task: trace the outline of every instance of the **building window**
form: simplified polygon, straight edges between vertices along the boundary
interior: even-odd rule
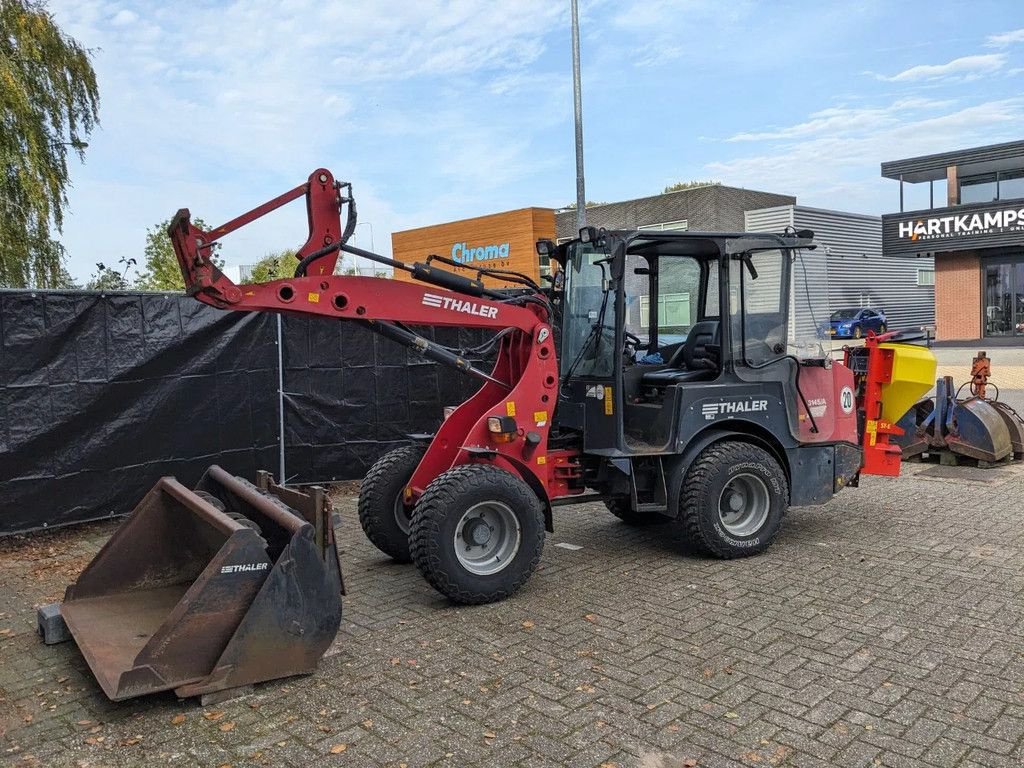
[[[960,204],[983,203],[998,200],[1024,199],[1024,170],[1018,169],[965,177],[960,180]]]
[[[684,231],[688,230],[688,220],[678,220],[639,226],[637,229],[641,231]]]
[[[658,318],[659,332],[683,333],[691,326],[690,293],[671,293],[664,295],[659,295],[658,303],[659,307]],[[640,296],[640,328],[645,331],[649,329],[650,309],[650,295]]]
[[[992,202],[997,199],[997,186],[996,173],[976,175],[960,179],[960,204]]]
[[[935,276],[934,269],[917,269],[917,286],[935,286]]]
[[[1014,170],[999,173],[999,186],[998,195],[1000,200],[1008,200],[1024,198],[1024,170]]]

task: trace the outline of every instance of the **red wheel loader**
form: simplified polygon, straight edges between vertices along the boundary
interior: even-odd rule
[[[432,586],[456,603],[483,603],[508,597],[524,584],[536,567],[558,506],[597,501],[628,525],[667,522],[694,548],[720,559],[763,553],[777,536],[788,506],[821,505],[864,473],[898,475],[901,451],[889,441],[899,417],[932,383],[936,362],[926,349],[899,342],[897,333],[869,338],[865,347],[847,350],[844,363],[792,353],[789,318],[793,264],[800,250],[814,247],[811,231],[770,234],[582,230],[571,243],[538,242],[537,249],[559,265],[557,280],[544,289],[527,276],[432,256],[411,265],[351,246],[355,207],[351,187],[321,168],[296,188],[212,231],[199,230],[181,209],[168,229],[190,296],[217,309],[321,316],[324,322],[353,322],[482,382],[476,394],[447,412],[435,434],[382,456],[361,483],[358,518],[371,542],[393,559],[413,562]],[[235,285],[215,266],[211,253],[216,240],[291,200],[305,198],[310,234],[298,253],[294,277],[261,284]],[[459,350],[443,347],[412,329],[422,325],[474,327],[493,331],[494,367],[483,371]],[[411,274],[411,282],[334,274],[339,253],[353,254]],[[71,626],[99,678],[113,678],[91,646],[100,643],[100,626]],[[221,611],[237,611],[235,592],[223,591]],[[70,588],[67,608],[74,614],[80,586]],[[492,277],[515,287],[500,291],[484,283]]]

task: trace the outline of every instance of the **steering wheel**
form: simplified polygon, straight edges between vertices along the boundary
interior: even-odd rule
[[[626,343],[624,351],[624,356],[626,360],[632,362],[643,344],[642,340],[637,336],[628,331],[624,330],[623,333]],[[632,348],[632,353],[629,352],[631,346]]]

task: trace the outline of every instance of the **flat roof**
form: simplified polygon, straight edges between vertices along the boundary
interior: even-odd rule
[[[1024,167],[1024,140],[1014,141],[885,162],[881,162],[881,177],[914,183],[918,182],[938,180],[946,178],[948,166],[958,166],[960,175],[970,175]]]

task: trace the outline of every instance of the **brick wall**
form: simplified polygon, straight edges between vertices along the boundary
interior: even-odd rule
[[[935,259],[935,290],[936,338],[941,341],[958,340],[972,340],[981,338],[981,295],[980,258],[975,252],[961,253],[937,253]]]
[[[686,220],[690,231],[742,231],[744,226],[744,211],[795,204],[796,198],[792,196],[731,187],[723,185],[709,185],[680,191],[590,207],[587,210],[587,223],[592,226],[610,229],[631,229],[646,225]],[[565,211],[555,215],[558,238],[576,237],[576,211]]]

